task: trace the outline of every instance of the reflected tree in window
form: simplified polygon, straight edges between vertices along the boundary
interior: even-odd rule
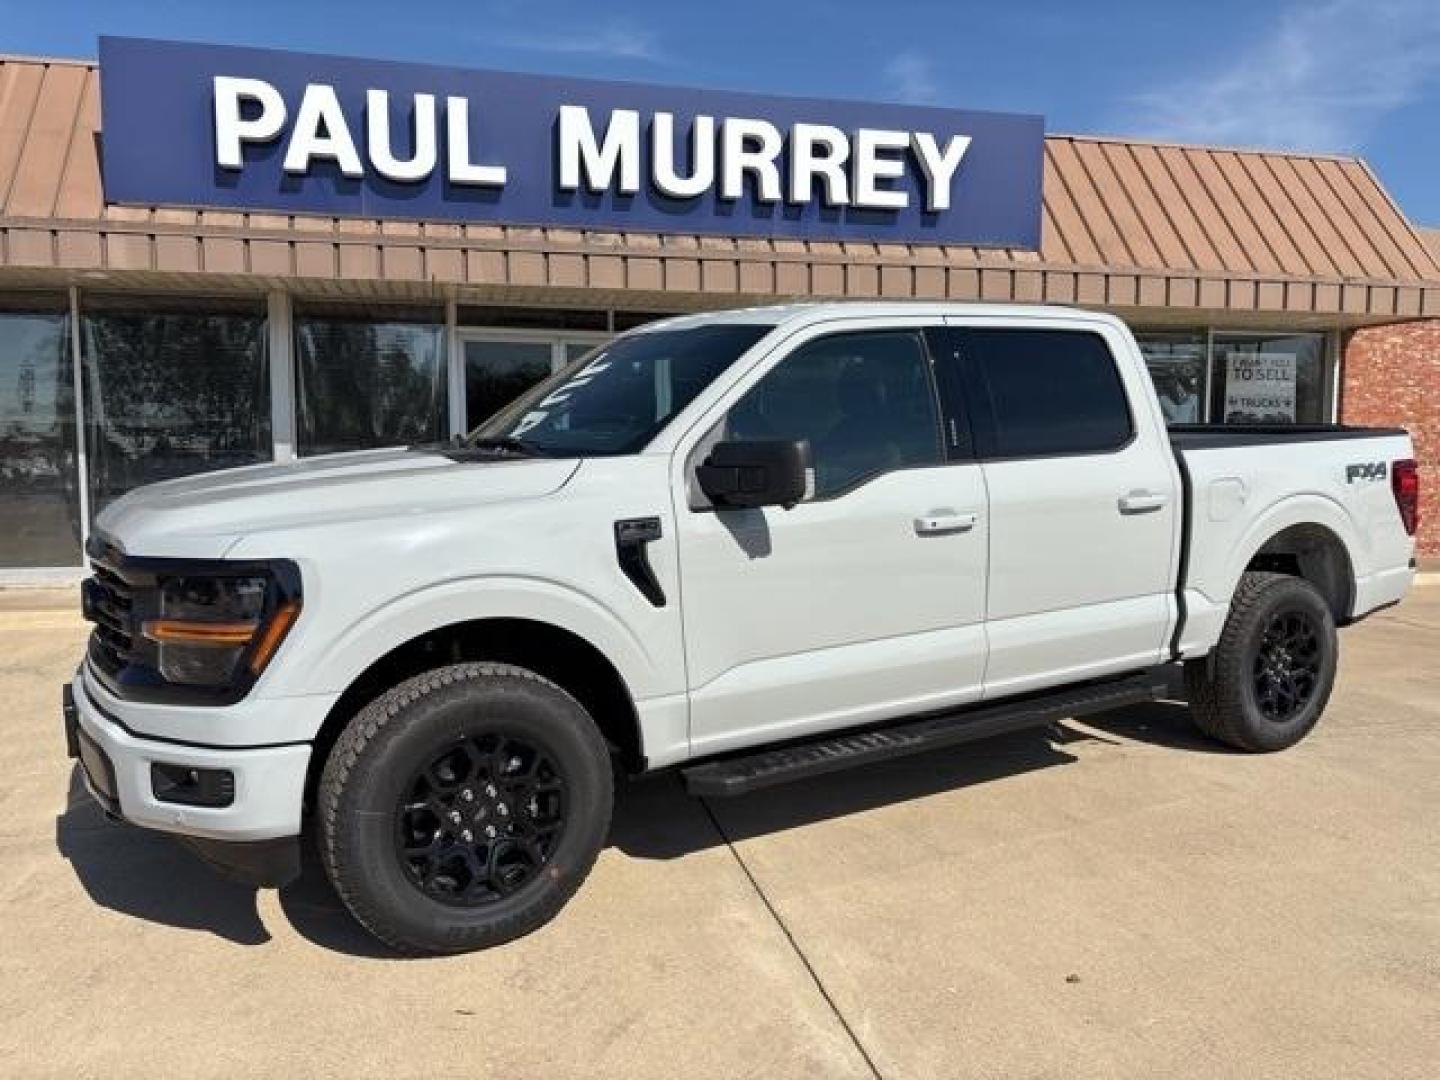
[[[97,510],[137,486],[194,473],[270,460],[270,410],[264,317],[236,312],[101,310],[84,314],[88,454],[94,503]]]
[[[432,441],[440,439],[446,414],[445,381],[441,325],[304,318],[297,320],[297,399],[299,445],[302,453],[312,454]]]

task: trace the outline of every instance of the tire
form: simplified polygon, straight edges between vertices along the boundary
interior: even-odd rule
[[[328,876],[346,907],[367,931],[401,953],[415,955],[464,952],[500,944],[536,930],[557,914],[587,876],[606,838],[612,810],[613,788],[609,750],[590,716],[569,693],[533,672],[507,664],[467,663],[427,671],[392,688],[356,715],[342,732],[324,767],[317,798],[319,845]]]
[[[1242,576],[1216,647],[1207,657],[1185,662],[1184,671],[1187,694],[1195,722],[1204,733],[1231,746],[1251,752],[1271,752],[1285,749],[1300,741],[1317,724],[1332,690],[1338,659],[1338,643],[1333,616],[1325,599],[1309,582],[1291,575],[1252,571]]]

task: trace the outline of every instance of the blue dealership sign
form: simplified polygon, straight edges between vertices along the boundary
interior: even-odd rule
[[[244,48],[107,37],[100,42],[103,183],[107,201],[116,203],[613,229],[1038,248],[1044,123],[1036,116],[811,99],[460,69]]]

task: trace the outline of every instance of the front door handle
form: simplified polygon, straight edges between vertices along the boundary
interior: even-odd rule
[[[1163,508],[1168,501],[1168,496],[1162,493],[1139,490],[1134,490],[1119,498],[1118,503],[1119,512],[1123,514],[1136,514],[1152,512]]]
[[[966,532],[974,528],[978,520],[978,514],[971,512],[958,513],[948,510],[936,510],[914,519],[914,528],[917,535],[926,536]]]

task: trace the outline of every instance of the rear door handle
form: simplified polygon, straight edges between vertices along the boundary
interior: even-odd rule
[[[1136,490],[1130,492],[1118,499],[1118,507],[1121,514],[1136,514],[1152,512],[1163,508],[1168,501],[1168,496],[1162,493]]]
[[[957,513],[949,510],[939,510],[914,518],[914,528],[917,535],[942,535],[954,533],[966,532],[974,528],[978,520],[978,514],[974,512]]]

